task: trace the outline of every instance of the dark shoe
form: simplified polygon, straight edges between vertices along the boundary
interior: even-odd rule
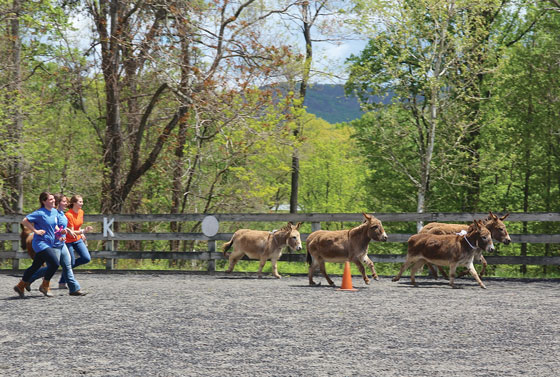
[[[72,296],[83,296],[87,295],[87,292],[86,292],[79,290],[78,291],[72,292],[69,294]]]
[[[14,287],[14,291],[18,294],[20,298],[24,298],[24,293],[23,289],[22,289],[17,285],[15,286]]]
[[[47,297],[54,297],[54,296],[48,287],[46,287],[43,285],[41,285],[39,289],[39,291],[45,295]]]
[[[58,288],[61,289],[68,289],[67,285],[65,284],[67,283],[59,283]]]
[[[31,290],[31,283],[25,283],[25,288],[29,293]]]

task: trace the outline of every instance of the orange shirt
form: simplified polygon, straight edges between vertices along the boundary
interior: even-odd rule
[[[65,214],[68,220],[68,228],[77,231],[79,230],[83,223],[84,210],[79,209],[78,213],[74,212],[74,210],[70,209]],[[75,242],[82,238],[82,235],[77,235],[77,237],[73,237],[69,232],[66,237],[66,243],[70,243]]]

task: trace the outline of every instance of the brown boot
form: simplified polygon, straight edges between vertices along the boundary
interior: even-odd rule
[[[50,288],[50,281],[46,280],[43,280],[43,281],[40,287],[39,286],[39,291],[48,297],[52,297],[54,296],[51,291]]]
[[[20,280],[20,282],[15,286],[14,287],[14,291],[18,293],[20,297],[20,298],[24,298],[24,291],[26,284],[27,283],[22,280]]]

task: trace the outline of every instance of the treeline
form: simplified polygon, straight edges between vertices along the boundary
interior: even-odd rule
[[[199,1],[44,1],[0,0],[0,202],[3,213],[25,213],[38,206],[37,195],[44,190],[84,195],[87,213],[174,213],[269,212],[293,202],[295,181],[299,212],[491,211],[560,211],[560,4],[556,1],[524,2],[502,0],[480,1],[405,1],[388,8],[383,1],[354,0],[341,11],[333,1]],[[320,40],[357,36],[370,42],[345,63],[346,90],[361,96],[364,116],[350,123],[330,124],[307,113],[302,105],[311,81],[326,79],[321,57],[310,53]],[[511,224],[510,233],[558,233],[558,223]],[[557,255],[558,245],[518,245],[507,252],[535,255]],[[276,84],[284,88],[287,82],[294,90],[275,92]],[[193,231],[171,223],[171,230]],[[411,231],[411,224],[390,224]]]

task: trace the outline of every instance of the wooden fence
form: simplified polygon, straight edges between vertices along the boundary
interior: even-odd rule
[[[289,221],[311,223],[312,232],[321,228],[321,224],[327,222],[342,223],[346,222],[357,223],[363,220],[362,214],[351,213],[345,214],[303,213],[298,214],[276,213],[272,214],[190,214],[86,215],[84,219],[86,223],[98,223],[93,228],[104,231],[88,233],[88,241],[102,241],[102,250],[90,250],[92,258],[105,258],[107,270],[114,268],[114,259],[160,259],[199,260],[208,261],[208,271],[215,271],[215,260],[225,259],[223,254],[216,249],[216,241],[228,241],[233,233],[218,233],[210,236],[202,233],[171,233],[113,232],[116,223],[201,222],[208,216],[212,216],[219,224],[256,222],[271,223],[278,222],[280,226]],[[551,256],[491,256],[485,257],[489,264],[556,265],[560,265],[560,234],[513,234],[509,228],[512,243],[539,244],[553,244]],[[386,226],[392,222],[458,222],[470,222],[474,219],[486,218],[487,213],[451,213],[430,212],[426,213],[374,213]],[[0,215],[0,233],[0,242],[11,244],[11,248],[4,247],[4,251],[0,250],[0,259],[12,259],[12,269],[19,270],[19,261],[29,257],[20,248],[19,234],[22,215]],[[185,240],[206,242],[208,246],[205,251],[174,252],[164,251],[137,251],[115,250],[115,241],[171,241],[181,241]],[[560,213],[532,212],[534,213],[511,213],[505,222],[560,222]],[[369,254],[370,258],[375,262],[396,263],[404,262],[405,254]],[[284,253],[280,260],[294,262],[304,262],[306,257],[303,253]],[[388,242],[405,243],[412,234],[398,233],[391,233]],[[308,233],[302,233],[302,241],[307,238]]]

